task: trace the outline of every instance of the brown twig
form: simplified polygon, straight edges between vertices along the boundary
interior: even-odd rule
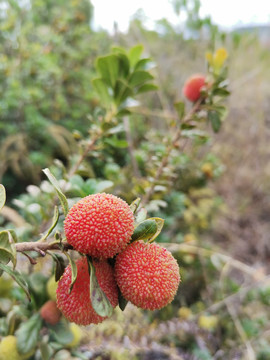
[[[143,197],[141,202],[142,206],[146,204],[150,199],[154,191],[154,188],[157,182],[160,178],[163,172],[169,161],[170,156],[173,149],[174,148],[176,147],[178,142],[181,137],[181,130],[182,129],[178,128],[177,129],[171,143],[168,147],[166,152],[158,168],[155,176],[152,182],[152,184],[147,191]],[[200,98],[182,120],[182,123],[186,123],[190,121],[191,120],[193,115],[198,111],[203,100],[203,98]]]
[[[74,165],[69,172],[68,177],[69,178],[71,178],[76,172],[79,168],[81,164],[88,154],[89,152],[93,150],[97,140],[99,139],[99,135],[96,135],[87,145],[84,151],[81,155],[77,162]]]
[[[74,249],[71,245],[66,242],[63,242],[60,246],[60,243],[52,242],[51,243],[45,242],[47,243],[39,242],[23,242],[21,243],[16,243],[15,246],[17,252],[26,253],[24,252],[30,251],[34,251],[39,253],[43,256],[45,256],[46,252],[49,250],[63,250],[61,249],[67,250]]]

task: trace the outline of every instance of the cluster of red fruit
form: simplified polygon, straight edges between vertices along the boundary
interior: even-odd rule
[[[102,193],[100,194],[90,195],[82,199],[71,208],[64,222],[64,227],[67,240],[82,256],[76,261],[77,271],[77,277],[71,292],[70,287],[72,280],[72,272],[70,264],[67,268],[59,281],[56,293],[57,297],[57,306],[69,321],[82,325],[93,323],[97,324],[106,318],[97,314],[92,305],[90,294],[90,279],[88,262],[86,255],[91,257],[95,272],[96,278],[100,287],[113,307],[118,306],[119,291],[126,300],[143,309],[153,310],[162,308],[172,301],[177,291],[180,280],[178,264],[170,252],[155,243],[147,243],[140,240],[131,243],[131,236],[134,231],[134,215],[127,203],[114,195]],[[107,261],[113,258],[114,267]]]

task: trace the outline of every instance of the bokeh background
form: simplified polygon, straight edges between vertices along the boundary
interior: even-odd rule
[[[224,46],[229,54],[227,61],[230,96],[226,99],[227,115],[218,134],[213,134],[197,147],[187,147],[185,154],[176,159],[177,176],[174,186],[163,197],[156,194],[149,206],[150,213],[163,217],[166,225],[158,241],[171,243],[171,249],[179,263],[183,280],[176,297],[172,304],[160,311],[153,312],[141,311],[130,305],[123,313],[118,309],[111,319],[99,325],[83,328],[83,338],[79,346],[86,359],[144,359],[188,359],[192,360],[225,359],[270,359],[270,329],[269,325],[270,285],[269,280],[270,234],[270,166],[269,162],[270,148],[270,27],[268,23],[270,12],[252,1],[249,14],[245,12],[246,3],[238,1],[235,12],[233,4],[194,0],[176,0],[162,4],[162,17],[154,10],[159,4],[145,1],[146,10],[136,8],[133,14],[123,12],[128,5],[84,0],[7,0],[0,3],[0,180],[7,189],[7,203],[0,216],[0,228],[17,228],[22,239],[28,241],[40,232],[39,225],[47,222],[49,215],[40,213],[41,203],[51,196],[42,169],[51,166],[57,168],[78,152],[78,140],[87,136],[93,119],[98,117],[102,105],[91,82],[96,76],[95,62],[97,57],[108,53],[113,45],[128,49],[137,44],[143,44],[145,57],[150,57],[153,63],[152,72],[160,89],[135,99],[141,107],[132,115],[131,128],[137,161],[142,168],[148,153],[162,151],[157,134],[165,130],[166,115],[173,112],[175,102],[182,98],[182,88],[186,78],[193,74],[206,72],[205,53]],[[92,192],[105,190],[120,194],[130,202],[136,194],[130,194],[127,185],[128,179],[122,145],[117,143],[114,150],[108,149],[104,152],[106,167],[101,169],[104,160],[94,156],[89,160],[89,166],[73,182],[75,196],[86,196],[75,191],[87,179],[93,179],[88,184]],[[3,282],[0,286],[1,298],[6,305],[0,309],[2,318],[13,305]],[[46,194],[45,199],[36,200],[39,185]],[[216,8],[224,8],[222,24]],[[39,269],[47,271],[46,262],[42,262]],[[62,359],[72,359],[68,350]]]

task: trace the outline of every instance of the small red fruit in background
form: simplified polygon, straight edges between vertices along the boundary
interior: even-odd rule
[[[125,299],[137,306],[143,309],[155,310],[164,307],[172,301],[177,291],[180,280],[179,269],[177,262],[169,251],[155,243],[150,244],[142,241],[136,241],[128,246],[125,250],[116,257],[115,272],[117,283]]]
[[[51,300],[49,300],[41,307],[40,311],[40,315],[48,324],[52,325],[56,325],[60,320],[62,315],[60,310],[58,308],[55,301]]]
[[[64,224],[64,229],[68,243],[72,245],[74,249],[82,253],[87,254],[95,258],[110,258],[123,250],[129,242],[134,229],[134,216],[128,204],[123,200],[113,195],[104,193],[98,193],[100,194],[90,195],[82,199],[72,207],[66,217]]]
[[[102,317],[96,313],[92,306],[90,298],[90,278],[88,270],[88,265],[86,257],[83,257],[76,261],[77,271],[77,278],[70,294],[69,292],[72,274],[70,265],[66,268],[64,273],[58,283],[58,286],[56,291],[57,301],[57,306],[65,317],[71,322],[73,322],[79,325],[87,325],[92,323],[96,324],[101,322],[106,319],[106,317]],[[96,277],[100,287],[106,295],[112,306],[116,307],[118,303],[118,290],[114,275],[113,270],[106,260],[97,260],[93,261]]]
[[[193,102],[197,101],[200,97],[201,96],[200,92],[201,90],[206,84],[205,76],[200,74],[196,74],[187,79],[184,85],[183,89],[183,93],[185,97],[189,100]]]

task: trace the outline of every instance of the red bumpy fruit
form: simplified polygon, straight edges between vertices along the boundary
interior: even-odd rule
[[[76,261],[77,271],[77,277],[70,295],[69,290],[71,282],[71,269],[70,265],[66,268],[64,273],[58,283],[58,286],[56,291],[57,301],[57,306],[65,317],[71,322],[73,322],[79,325],[87,325],[91,323],[98,324],[107,318],[98,315],[93,308],[90,298],[90,278],[88,270],[88,266],[86,257],[83,257]],[[106,295],[112,306],[116,307],[118,303],[118,290],[114,275],[113,270],[106,260],[95,260],[93,263],[95,268],[95,272],[99,285]]]
[[[52,300],[48,300],[41,308],[40,311],[40,315],[48,324],[55,325],[60,321],[62,315],[56,304],[56,302]]]
[[[184,85],[183,89],[183,93],[185,97],[189,100],[193,102],[197,101],[200,97],[201,95],[200,90],[201,92],[202,87],[206,85],[205,75],[196,74],[187,79],[187,80]]]
[[[140,308],[152,310],[160,309],[168,304],[173,300],[179,285],[180,279],[178,263],[169,251],[155,243],[149,244],[142,241],[136,241],[128,246],[125,250],[116,257],[115,270],[116,280],[124,298]]]
[[[90,195],[82,199],[71,208],[65,219],[64,226],[66,236],[68,243],[72,245],[74,249],[82,253],[87,254],[95,258],[110,258],[123,250],[129,242],[134,229],[134,218],[133,213],[127,203],[123,200],[113,195],[104,193],[98,193],[100,194]]]

